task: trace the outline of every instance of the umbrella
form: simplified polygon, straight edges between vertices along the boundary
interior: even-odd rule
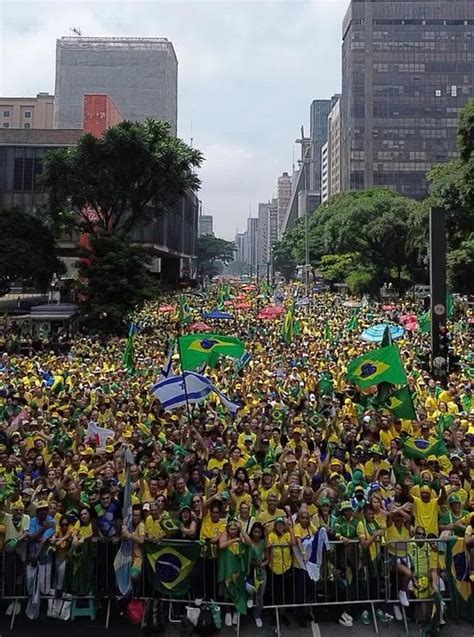
[[[382,310],[387,311],[392,311],[396,309],[396,306],[393,304],[382,305]]]
[[[227,300],[225,301],[224,302],[224,306],[229,306],[233,305],[233,301],[231,300]]]
[[[343,307],[354,308],[358,308],[362,307],[362,302],[359,301],[349,300],[342,303]]]
[[[211,332],[212,328],[208,325],[205,323],[201,321],[197,321],[189,326],[190,331],[203,332]]]
[[[211,319],[218,320],[228,320],[234,318],[231,314],[217,310],[215,310],[211,312],[203,315],[203,318],[207,320]]]
[[[404,328],[398,325],[390,325],[382,323],[370,327],[365,330],[361,335],[362,340],[369,342],[382,342],[384,332],[386,327],[389,328],[392,339],[394,340],[398,339],[402,337],[404,333]]]
[[[248,309],[252,307],[252,304],[248,302],[242,302],[236,305],[236,309]]]
[[[164,313],[168,312],[172,312],[176,310],[176,306],[168,305],[164,305],[159,307],[159,311]]]
[[[269,306],[261,310],[257,316],[258,319],[274,319],[279,317],[284,311],[283,307],[277,306]]]
[[[406,330],[411,331],[417,331],[419,328],[419,324],[416,315],[412,314],[405,314],[400,317],[400,323]]]

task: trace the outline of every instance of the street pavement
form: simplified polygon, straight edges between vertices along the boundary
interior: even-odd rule
[[[105,612],[102,611],[94,622],[83,618],[65,622],[57,620],[45,619],[30,621],[23,614],[17,617],[12,631],[10,631],[10,618],[5,616],[5,609],[2,604],[0,622],[0,636],[13,635],[20,637],[86,637],[103,637],[108,634],[112,637],[129,637],[142,634],[140,627],[132,625],[115,611],[111,611],[109,629],[105,631]],[[289,627],[281,627],[280,637],[349,637],[364,637],[376,634],[373,625],[365,626],[357,620],[352,628],[344,628],[334,621],[323,621],[319,623],[309,623],[306,628],[300,628],[291,617]],[[270,617],[264,617],[264,626],[260,631],[248,617],[241,622],[240,634],[243,637],[275,637],[275,631],[270,622]],[[448,623],[440,632],[440,637],[474,637],[474,625],[463,622],[464,623]],[[389,624],[379,625],[379,635],[386,637],[402,637],[406,635],[403,623],[394,621]],[[164,632],[160,633],[164,637],[191,637],[191,632],[180,623],[171,624],[167,623]],[[222,637],[236,637],[236,628],[224,628],[217,634]],[[409,623],[409,637],[419,636],[419,628],[413,623]],[[154,635],[159,633],[148,633]]]

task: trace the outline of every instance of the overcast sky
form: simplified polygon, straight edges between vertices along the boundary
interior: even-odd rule
[[[203,185],[200,195],[205,213],[214,214],[214,231],[219,236],[232,240],[236,230],[243,231],[250,209],[256,217],[259,202],[276,195],[276,180],[281,172],[292,168],[293,144],[303,123],[309,132],[309,107],[312,99],[324,99],[340,91],[341,43],[341,22],[350,0],[218,0],[214,2],[199,0],[155,0],[127,2],[120,0],[90,1],[0,0],[0,95],[5,96],[30,96],[42,91],[54,92],[55,58],[55,40],[70,34],[69,27],[79,27],[85,36],[132,36],[165,37],[173,42],[179,62],[178,135],[187,141],[193,136],[195,145],[203,151],[206,158],[201,174]]]

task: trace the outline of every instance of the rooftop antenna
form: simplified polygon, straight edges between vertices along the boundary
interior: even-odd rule
[[[80,28],[76,27],[72,27],[68,29],[74,34],[79,37],[82,36],[82,32]]]

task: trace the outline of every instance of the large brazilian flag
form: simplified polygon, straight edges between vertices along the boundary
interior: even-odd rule
[[[406,375],[397,345],[390,346],[381,348],[363,355],[350,362],[347,369],[347,379],[353,382],[361,388],[365,388],[385,382],[396,384],[406,384],[407,380]]]
[[[150,565],[155,576],[154,581],[155,586],[162,594],[178,598],[183,597],[189,592],[191,585],[191,580],[190,576],[193,568],[200,555],[200,546],[198,542],[179,542],[171,540],[163,540],[158,544],[147,542],[145,544],[145,552]]]
[[[464,538],[457,538],[449,541],[447,548],[447,562],[448,588],[451,600],[450,606],[452,615],[457,619],[465,619],[470,621],[474,621],[474,582],[470,581],[469,574],[469,554],[466,548]]]
[[[178,338],[182,370],[193,370],[204,365],[215,367],[220,356],[229,356],[236,359],[241,357],[245,350],[244,343],[236,337],[214,334],[189,334]]]

